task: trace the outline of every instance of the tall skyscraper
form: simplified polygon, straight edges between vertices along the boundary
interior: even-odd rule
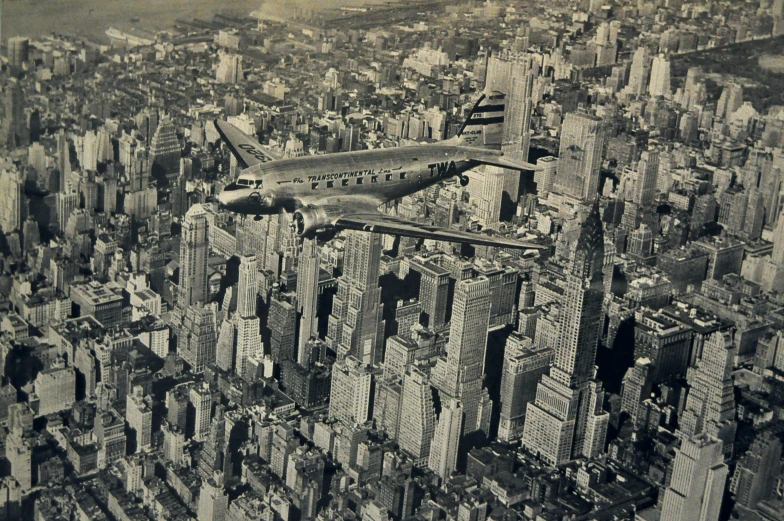
[[[540,455],[543,461],[551,465],[560,465],[580,456],[592,458],[603,450],[609,416],[602,411],[603,393],[600,381],[595,380],[595,361],[602,321],[604,241],[598,203],[594,203],[592,210],[583,224],[566,278],[554,360],[549,375],[544,375],[537,389],[535,402],[528,405],[522,443],[526,448]]]
[[[335,363],[333,367],[329,407],[329,416],[338,420],[349,427],[357,424],[362,424],[369,419],[372,382],[372,372],[370,367],[364,364],[350,354],[345,358]]]
[[[428,375],[417,367],[411,367],[405,375],[403,380],[401,404],[397,442],[402,450],[412,457],[415,463],[423,466],[427,461],[435,427],[435,413],[432,393]]]
[[[249,358],[260,358],[263,354],[263,347],[262,338],[260,332],[260,319],[254,315],[249,317],[237,317],[236,352],[236,356],[234,366],[235,370],[240,377],[245,377],[247,372]]]
[[[59,182],[58,191],[62,192],[66,191],[66,185],[71,175],[70,146],[67,135],[64,130],[60,130],[57,135],[57,154],[58,160]]]
[[[240,258],[237,304],[237,312],[240,317],[249,317],[256,316],[256,305],[258,286],[257,278],[258,276],[257,261],[255,256],[247,255]]]
[[[18,36],[9,38],[7,42],[7,53],[8,59],[12,67],[19,68],[29,60],[29,50],[30,42],[29,38]]]
[[[443,405],[437,421],[428,459],[428,467],[445,481],[456,468],[459,443],[462,431],[462,421],[463,413],[461,404],[456,398],[448,398]]]
[[[656,182],[658,171],[658,166],[659,152],[654,150],[642,151],[641,158],[637,165],[635,190],[633,196],[633,202],[643,207],[647,207],[654,202],[656,194]]]
[[[685,439],[703,433],[722,441],[727,457],[731,456],[736,432],[734,390],[732,374],[734,354],[732,336],[728,331],[712,333],[704,343],[701,356],[687,372],[687,380],[689,387],[684,410],[679,421],[679,435]]]
[[[669,487],[665,491],[660,521],[679,521],[683,520],[704,521],[718,521],[728,470],[723,460],[722,442],[704,434],[684,440],[675,457],[672,476]]]
[[[591,201],[598,195],[600,172],[605,131],[602,125],[602,120],[586,113],[578,112],[567,114],[562,125],[558,164],[558,175],[555,180],[554,190],[574,198],[586,201]]]
[[[181,151],[179,141],[177,137],[176,129],[169,118],[163,118],[154,133],[150,145],[150,154],[149,158],[150,174],[154,178],[167,185],[172,185],[179,174],[180,167]]]
[[[410,269],[420,273],[420,286],[419,297],[423,311],[426,317],[428,327],[434,330],[438,330],[446,324],[450,281],[450,271],[430,261],[411,261]]]
[[[190,389],[189,394],[189,400],[193,408],[193,435],[196,440],[203,440],[209,434],[212,415],[212,396],[208,386],[205,382],[201,387],[195,387]]]
[[[297,285],[297,305],[301,318],[299,337],[299,344],[297,348],[297,362],[301,365],[305,366],[309,357],[308,343],[311,338],[318,337],[318,328],[317,307],[319,292],[319,279],[320,267],[318,241],[314,238],[304,238],[300,256]]]
[[[672,94],[671,90],[670,71],[670,61],[663,55],[659,55],[653,59],[651,69],[650,81],[648,91],[651,97],[661,96],[666,98],[670,98]]]
[[[178,351],[183,360],[191,366],[191,370],[196,373],[202,372],[207,365],[216,361],[217,334],[214,314],[211,309],[200,305],[192,305],[185,309],[178,337]]]
[[[20,230],[24,214],[23,209],[26,204],[24,189],[24,181],[21,172],[10,162],[0,166],[0,204],[0,227],[3,233],[9,233],[15,231]]]
[[[651,67],[650,51],[647,47],[641,46],[635,52],[632,61],[627,89],[629,93],[635,96],[639,96],[645,93],[648,83]]]
[[[758,435],[747,452],[737,464],[730,485],[730,490],[735,496],[736,502],[746,508],[752,509],[756,508],[759,502],[770,497],[781,469],[782,442],[773,432],[765,431]]]
[[[433,379],[434,386],[447,396],[458,399],[462,404],[464,415],[463,434],[471,433],[481,428],[480,405],[490,310],[490,282],[484,275],[474,278],[460,281],[456,284],[449,340],[446,349],[446,357],[438,359],[434,368]]]
[[[24,111],[25,105],[25,96],[20,82],[13,80],[5,87],[5,117],[3,121],[2,132],[2,144],[12,149],[21,146],[27,146],[29,142],[29,133],[26,118]]]
[[[199,203],[190,208],[183,219],[180,243],[180,267],[178,297],[177,302],[179,307],[184,309],[198,303],[204,303],[208,297],[207,276],[208,246],[208,224],[206,211]]]
[[[502,440],[509,441],[521,436],[528,404],[534,400],[537,386],[542,376],[546,374],[553,357],[553,350],[545,347],[535,347],[531,339],[512,333],[508,339],[505,348],[501,385],[500,402],[500,420],[498,430],[498,435]]]
[[[235,54],[221,53],[219,59],[219,61],[216,72],[216,81],[220,83],[229,84],[237,84],[242,80],[243,76],[242,56]]]
[[[381,251],[381,234],[349,231],[345,245],[344,272],[338,283],[338,290],[333,302],[333,310],[328,323],[327,343],[337,352],[339,358],[352,354],[356,358],[365,364],[376,364],[382,361],[383,331],[384,325],[382,318],[381,289],[378,282]]]

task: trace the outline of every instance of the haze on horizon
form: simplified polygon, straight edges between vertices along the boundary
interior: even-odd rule
[[[101,38],[110,26],[133,27],[148,30],[168,30],[178,18],[189,20],[195,18],[209,19],[218,12],[249,13],[262,7],[282,16],[290,14],[292,5],[326,8],[361,5],[371,3],[379,3],[384,0],[267,0],[233,0],[217,3],[213,0],[139,0],[133,1],[111,0],[7,0],[3,6],[2,39],[17,36],[37,37],[55,32],[62,34],[77,34]],[[131,23],[131,18],[139,18],[138,22]]]

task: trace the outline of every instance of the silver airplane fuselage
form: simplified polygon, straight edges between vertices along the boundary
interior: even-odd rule
[[[310,205],[344,207],[349,211],[355,206],[379,205],[419,191],[451,177],[460,176],[482,162],[471,159],[470,148],[447,144],[425,145],[361,151],[269,161],[243,170],[236,181],[225,187],[218,197],[221,206],[238,213],[254,215],[267,215],[285,211],[291,212]]]

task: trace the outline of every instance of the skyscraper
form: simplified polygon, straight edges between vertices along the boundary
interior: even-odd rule
[[[222,486],[222,474],[216,471],[216,476],[209,478],[202,483],[198,501],[198,519],[213,521],[225,521],[227,518],[229,499]]]
[[[438,359],[433,374],[433,385],[447,396],[458,399],[462,404],[464,413],[463,434],[467,434],[480,429],[480,405],[490,310],[490,282],[484,275],[474,278],[460,281],[456,284],[449,340],[446,349],[446,357]]]
[[[336,419],[348,426],[365,423],[369,418],[372,381],[372,372],[370,368],[351,355],[335,363],[332,370],[332,378],[329,407],[329,416]]]
[[[307,365],[309,354],[307,347],[310,339],[318,336],[318,328],[317,307],[319,292],[319,279],[320,267],[318,241],[314,238],[304,238],[300,256],[297,285],[297,305],[301,318],[299,337],[299,344],[297,348],[297,362],[301,365]]]
[[[443,405],[437,421],[428,459],[428,467],[445,481],[456,468],[459,443],[462,431],[462,406],[456,398],[448,398]]]
[[[183,360],[191,366],[191,370],[196,373],[202,372],[207,365],[216,361],[217,334],[214,315],[211,309],[200,305],[193,305],[186,308],[178,336],[178,351]]]
[[[381,252],[381,234],[349,231],[345,245],[344,272],[338,283],[338,290],[333,302],[333,308],[328,324],[327,342],[337,353],[339,358],[351,354],[365,364],[377,364],[382,360],[383,330],[381,292],[378,281]]]
[[[633,202],[643,207],[647,207],[654,202],[656,194],[656,182],[658,171],[658,166],[659,152],[652,150],[642,152],[641,158],[637,165],[635,191],[633,197]]]
[[[249,317],[237,317],[236,350],[236,356],[234,366],[235,370],[240,377],[245,377],[248,366],[248,359],[253,357],[258,358],[263,355],[263,349],[262,338],[260,332],[260,319],[254,315]]]
[[[27,146],[29,141],[29,133],[24,111],[25,105],[25,96],[20,82],[13,80],[5,87],[5,116],[2,128],[2,144],[12,149],[21,146]]]
[[[781,468],[782,442],[773,432],[765,431],[758,435],[747,452],[741,459],[735,469],[729,488],[734,495],[737,503],[749,509],[754,509],[760,501],[768,499],[772,492]]]
[[[9,38],[7,42],[7,51],[8,59],[12,67],[19,68],[29,60],[29,50],[30,42],[29,38],[18,36]]]
[[[169,185],[173,184],[179,174],[180,167],[181,151],[175,128],[169,118],[164,118],[157,127],[150,143],[150,155],[149,159],[150,171],[150,175],[161,182]]]
[[[241,256],[240,262],[238,286],[237,308],[237,312],[240,317],[249,317],[256,316],[256,301],[258,286],[257,278],[258,274],[257,263],[256,257],[252,255]]]
[[[704,434],[684,440],[675,457],[672,476],[669,487],[665,491],[660,521],[678,521],[682,520],[705,521],[718,521],[728,469],[723,460],[722,442]]]
[[[23,207],[26,203],[24,191],[24,184],[22,173],[10,162],[0,166],[0,204],[0,227],[3,233],[9,233],[21,229],[23,214]]]
[[[722,441],[727,458],[731,456],[736,432],[734,390],[732,374],[734,354],[732,336],[726,331],[712,333],[704,343],[701,356],[687,372],[687,380],[689,387],[684,410],[681,416],[679,434],[684,439],[703,433]]]
[[[212,417],[212,397],[209,388],[205,382],[203,386],[191,388],[189,392],[189,400],[193,408],[193,435],[195,439],[202,440],[206,437],[210,430],[210,424]]]
[[[208,297],[207,276],[208,246],[208,224],[206,211],[199,203],[190,208],[183,219],[180,243],[180,267],[178,297],[177,302],[180,308],[184,309],[198,303],[204,303]]]
[[[411,456],[415,463],[419,465],[424,465],[429,455],[435,427],[435,413],[432,393],[428,375],[416,367],[411,367],[405,375],[403,380],[401,404],[397,442],[402,450]]]
[[[219,59],[219,61],[216,72],[216,81],[220,83],[229,84],[238,84],[243,77],[242,56],[235,54],[221,53]]]
[[[528,404],[535,399],[536,387],[542,376],[546,374],[553,357],[553,350],[545,347],[536,347],[529,338],[513,333],[507,339],[505,349],[501,383],[500,406],[500,420],[498,430],[498,437],[506,441],[521,437]]]
[[[645,93],[651,68],[650,50],[646,47],[640,45],[635,52],[632,61],[627,89],[630,94],[635,96],[639,96]]]
[[[567,114],[562,125],[558,165],[558,175],[555,180],[554,190],[574,198],[586,201],[590,201],[598,195],[601,162],[605,134],[601,119],[583,112]]]
[[[659,55],[653,59],[651,69],[650,81],[648,91],[652,97],[661,96],[667,98],[671,98],[670,61],[663,55]]]
[[[598,203],[594,203],[592,210],[583,224],[566,278],[554,360],[549,375],[544,375],[537,389],[535,402],[528,405],[522,443],[526,448],[540,455],[543,461],[551,465],[560,465],[580,456],[594,457],[603,450],[609,416],[602,411],[603,393],[601,383],[594,378],[596,354],[602,322],[604,241]]]

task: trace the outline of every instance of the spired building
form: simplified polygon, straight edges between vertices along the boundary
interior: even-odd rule
[[[328,322],[327,344],[334,349],[340,359],[350,354],[364,364],[376,364],[381,362],[382,358],[384,323],[382,319],[381,289],[379,285],[379,271],[382,246],[380,234],[350,231],[345,246],[344,272],[338,284],[338,290],[333,302],[333,310]]]
[[[580,457],[593,458],[603,450],[609,416],[602,410],[603,392],[601,383],[595,379],[595,361],[602,322],[604,240],[598,205],[595,203],[582,228],[566,279],[553,365],[548,374],[543,375],[537,389],[535,402],[528,405],[523,433],[522,443],[529,450],[537,454],[549,465],[558,466]]]

